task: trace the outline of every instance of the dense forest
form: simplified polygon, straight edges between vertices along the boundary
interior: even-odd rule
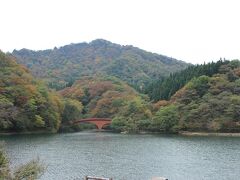
[[[174,94],[169,101],[161,100],[154,105],[157,111],[153,119],[155,126],[153,127],[158,130],[174,132],[184,130],[193,131],[228,132],[240,132],[240,61],[235,60],[221,66],[218,71],[219,73],[215,74],[210,77],[205,75],[192,79],[181,89]]]
[[[99,39],[88,43],[71,44],[59,48],[55,48],[51,50],[35,51],[24,49],[18,51],[14,50],[12,54],[17,58],[17,62],[28,67],[35,77],[43,79],[48,83],[49,87],[59,90],[72,85],[74,81],[84,76],[101,75],[105,76],[106,75],[114,76],[126,82],[137,89],[144,89],[145,85],[152,79],[169,75],[169,74],[186,68],[189,64],[169,57],[148,52],[132,46],[122,46],[105,40]]]
[[[64,125],[68,125],[71,120],[75,118],[98,117],[106,117],[114,119],[113,127],[111,127],[121,131],[124,125],[124,130],[135,131],[135,132],[139,131],[138,123],[140,125],[142,122],[142,120],[146,120],[149,124],[152,116],[151,109],[151,105],[147,96],[139,94],[138,92],[128,85],[119,79],[115,77],[108,76],[104,77],[91,77],[87,76],[77,81],[70,87],[68,87],[60,91],[59,92],[61,96],[72,101],[76,101],[82,103],[83,107],[80,117],[72,117],[73,114],[72,111],[64,123]],[[122,118],[122,123],[116,122],[116,119]]]
[[[97,77],[99,76],[86,76],[78,80],[71,86],[57,92],[48,88],[45,83],[33,77],[25,66],[17,64],[16,60],[13,56],[4,54],[1,51],[0,56],[0,129],[1,132],[9,132],[44,131],[55,132],[59,130],[62,131],[77,131],[87,127],[83,125],[72,125],[70,121],[86,117],[108,117],[113,118],[116,116],[126,117],[130,115],[134,121],[137,121],[146,118],[150,119],[151,115],[150,106],[147,96],[141,95],[134,89],[121,80],[115,77],[107,76]],[[133,127],[129,129],[134,129]]]
[[[176,133],[180,131],[234,132],[240,132],[240,60],[222,60],[200,65],[190,65],[174,59],[144,51],[131,46],[122,46],[103,40],[96,40],[90,43],[73,44],[51,50],[38,51],[22,50],[6,54],[0,51],[0,132],[59,132],[79,131],[83,129],[96,127],[88,124],[74,125],[72,121],[83,118],[95,117],[112,118],[112,126],[106,127],[115,131],[136,132],[142,131]]]
[[[54,93],[48,90],[44,83],[33,78],[26,67],[17,64],[14,57],[5,54],[0,51],[0,130],[8,132],[11,131],[25,131],[29,130],[42,129],[50,131],[57,131],[60,125],[61,119],[60,113],[62,108],[59,97]]]
[[[129,116],[123,117],[116,116],[113,120],[113,126],[115,126],[123,131],[135,130],[139,131],[140,130],[172,133],[176,133],[180,131],[227,132],[240,132],[240,61],[235,60],[233,61],[220,61],[216,63],[211,63],[213,67],[217,64],[221,64],[216,70],[217,74],[210,74],[211,76],[202,75],[202,76],[192,78],[167,101],[165,100],[161,100],[152,105],[152,116],[144,119],[143,117],[139,122],[134,122],[130,126],[127,120]],[[203,66],[196,66],[188,69],[195,69],[205,67]],[[132,129],[128,129],[130,127],[135,127]]]
[[[173,73],[166,77],[160,77],[159,79],[155,80],[152,81],[145,90],[145,93],[148,94],[151,99],[152,100],[156,101],[161,100],[169,100],[173,94],[174,94],[193,78],[196,77],[203,76],[201,75],[211,76],[219,72],[219,69],[222,65],[230,63],[226,60],[220,60],[215,63],[215,62],[199,65],[194,65],[190,66],[183,70],[179,72]]]

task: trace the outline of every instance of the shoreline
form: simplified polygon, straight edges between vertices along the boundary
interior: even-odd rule
[[[214,132],[197,132],[185,131],[181,131],[177,133],[174,133],[174,135],[185,136],[208,136],[225,137],[240,137],[240,133],[232,133]],[[45,134],[61,134],[70,133],[68,132],[60,132],[42,131],[30,131],[26,132],[0,132],[0,136],[4,136],[19,135],[28,135]],[[119,134],[135,134],[142,135],[153,134],[158,135],[156,134],[166,135],[170,133],[152,132],[142,131],[144,132],[133,133],[123,132],[119,132]],[[117,132],[111,131],[90,131],[93,132],[102,132],[106,133],[110,132],[115,133]],[[82,132],[84,131],[80,131],[78,132]],[[76,133],[75,131],[74,133]]]
[[[26,132],[0,132],[0,136],[4,136],[17,135],[25,135],[40,134],[57,134],[57,132],[45,131],[30,131]]]
[[[210,136],[225,137],[240,137],[240,133],[230,133],[214,132],[194,132],[186,131],[182,131],[178,133],[179,135],[186,136]]]

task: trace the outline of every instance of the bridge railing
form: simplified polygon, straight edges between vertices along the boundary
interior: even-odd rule
[[[111,178],[107,178],[99,177],[85,176],[85,179],[83,180],[114,180]]]

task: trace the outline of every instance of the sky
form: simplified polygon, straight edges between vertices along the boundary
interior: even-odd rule
[[[0,49],[5,52],[10,52],[15,49],[19,49],[26,48],[36,50],[50,49],[72,43],[89,42],[95,39],[105,39],[118,44],[127,45],[132,45],[151,52],[165,55],[194,64],[219,60],[220,57],[228,59],[240,59],[240,0],[20,0],[0,0],[0,20],[1,24],[0,31]]]

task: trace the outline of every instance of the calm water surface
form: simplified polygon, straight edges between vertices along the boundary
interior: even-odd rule
[[[83,133],[47,135],[17,135],[0,137],[0,140],[5,140],[7,150],[13,166],[21,164],[33,158],[38,157],[47,165],[47,172],[40,178],[43,180],[60,180],[81,179],[86,175],[111,177],[115,180],[148,180],[155,176],[163,176],[173,180],[240,180],[240,138],[234,137],[189,137],[177,136],[155,135],[127,135],[107,133],[81,132]]]

